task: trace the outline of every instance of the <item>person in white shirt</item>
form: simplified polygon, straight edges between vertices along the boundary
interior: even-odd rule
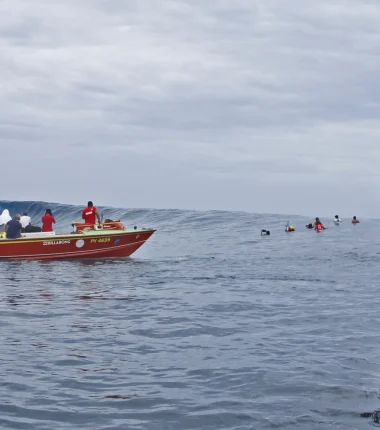
[[[22,226],[22,228],[24,228],[30,224],[31,224],[31,217],[27,215],[29,214],[26,212],[24,212],[20,219],[20,222]]]
[[[342,221],[339,217],[338,215],[335,215],[334,221],[336,225],[340,225],[338,224],[342,223]]]

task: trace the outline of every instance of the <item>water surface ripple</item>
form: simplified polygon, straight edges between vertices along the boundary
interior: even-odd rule
[[[284,233],[285,217],[216,212],[137,211],[124,214],[132,224],[143,222],[160,230],[134,257],[124,261],[1,262],[0,267],[0,323],[1,327],[0,392],[0,428],[37,430],[196,429],[355,429],[372,428],[369,419],[360,418],[360,413],[380,408],[380,355],[378,329],[380,320],[378,304],[380,273],[380,227],[375,220],[352,226],[347,219],[339,228],[328,222],[329,229],[319,235],[303,228],[309,219],[295,218],[291,221],[298,227],[293,235]],[[260,228],[271,228],[271,237],[260,237]]]

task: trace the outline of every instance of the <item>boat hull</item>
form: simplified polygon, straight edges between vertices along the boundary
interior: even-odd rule
[[[58,259],[97,258],[122,258],[130,256],[146,242],[155,231],[152,229],[143,229],[141,230],[126,230],[94,231],[83,233],[49,235],[33,234],[17,239],[0,239],[0,260],[35,260]]]

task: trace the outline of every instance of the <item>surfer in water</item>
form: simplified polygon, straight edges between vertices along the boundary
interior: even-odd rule
[[[295,230],[295,228],[291,225],[290,225],[288,220],[286,227],[285,228],[285,232],[294,232]]]
[[[318,217],[315,218],[314,229],[318,232],[319,232],[325,229],[325,227],[322,223]]]

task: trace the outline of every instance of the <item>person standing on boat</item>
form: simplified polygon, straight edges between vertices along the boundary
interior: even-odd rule
[[[57,222],[52,214],[51,209],[46,209],[45,215],[41,217],[42,225],[42,232],[52,232],[53,230],[53,224]]]
[[[96,207],[94,206],[92,201],[89,201],[87,207],[83,210],[82,215],[82,219],[84,219],[85,224],[96,224],[96,220],[97,218],[99,225],[101,222],[101,218],[98,211]]]
[[[18,213],[13,220],[9,220],[5,226],[6,236],[7,239],[13,239],[20,238],[21,236],[21,232],[22,226],[20,222],[20,216]]]

